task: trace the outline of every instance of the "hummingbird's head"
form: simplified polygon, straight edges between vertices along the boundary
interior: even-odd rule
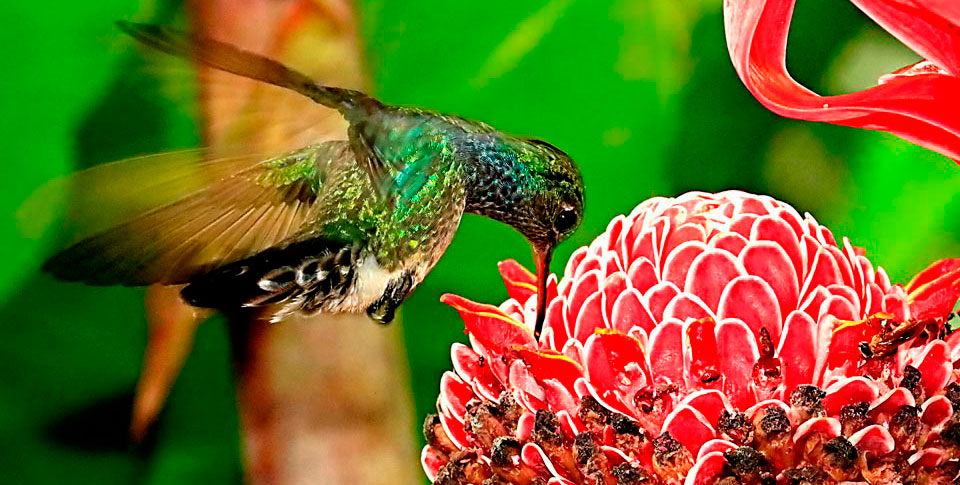
[[[546,142],[534,139],[526,140],[529,148],[525,165],[526,179],[526,190],[520,189],[523,194],[514,220],[509,222],[526,237],[536,251],[549,252],[560,242],[568,238],[581,223],[583,215],[584,190],[582,179],[578,167],[566,153]]]
[[[545,141],[484,132],[479,136],[467,139],[464,152],[472,155],[469,159],[466,211],[486,216],[507,224],[519,231],[531,244],[536,264],[538,284],[538,316],[536,330],[538,336],[545,312],[546,294],[545,290],[551,255],[556,245],[568,238],[581,223],[584,204],[584,187],[578,167],[566,153]]]
[[[546,309],[546,286],[550,260],[555,246],[570,236],[582,222],[584,205],[584,186],[578,167],[566,153],[544,141],[532,139],[527,141],[532,153],[527,164],[529,177],[528,182],[530,188],[517,212],[517,219],[511,223],[527,238],[532,247],[536,264],[538,293],[537,317],[535,331],[539,337]]]

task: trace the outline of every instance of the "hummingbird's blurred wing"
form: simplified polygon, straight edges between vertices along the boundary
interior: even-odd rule
[[[368,116],[367,111],[376,109],[381,106],[379,102],[358,91],[322,85],[301,72],[272,59],[208,37],[189,34],[163,26],[125,22],[118,22],[118,26],[129,35],[145,45],[166,53],[195,61],[213,68],[287,89],[302,95],[322,105],[339,110],[351,123],[358,122],[356,113],[365,113],[361,117]],[[412,164],[403,165],[398,162],[392,164],[376,154],[358,128],[354,127],[349,130],[352,147],[357,155],[356,162],[366,172],[381,198],[389,200],[394,195],[415,192],[419,186],[403,174],[416,174],[422,172],[420,165]]]
[[[79,173],[68,179],[76,189],[69,221],[80,232],[77,241],[47,261],[43,267],[57,278],[97,285],[145,285],[154,283],[173,284],[185,283],[193,276],[230,262],[245,258],[286,241],[317,219],[323,210],[320,199],[325,187],[324,181],[337,171],[356,166],[351,150],[345,141],[331,141],[265,160],[247,156],[202,162],[202,152],[185,152],[144,157],[98,166]],[[136,210],[145,210],[137,215],[126,217]]]

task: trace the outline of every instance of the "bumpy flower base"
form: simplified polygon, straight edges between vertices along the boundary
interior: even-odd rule
[[[762,483],[811,484],[865,481],[872,483],[954,483],[960,464],[960,389],[952,365],[960,356],[960,332],[948,336],[946,323],[960,294],[960,260],[938,261],[904,287],[894,284],[845,238],[838,244],[829,230],[780,201],[739,192],[689,193],[674,199],[654,198],[612,221],[606,232],[571,257],[562,280],[551,279],[545,328],[538,340],[532,333],[536,301],[533,275],[511,260],[500,265],[511,298],[498,307],[448,295],[443,298],[460,312],[472,345],[452,346],[454,370],[442,376],[437,414],[427,418],[422,463],[430,479],[439,484],[547,484]]]

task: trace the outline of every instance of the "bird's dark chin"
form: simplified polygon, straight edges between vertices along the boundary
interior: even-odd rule
[[[535,328],[535,336],[539,339],[545,318],[547,293],[546,289],[548,276],[550,271],[550,262],[553,250],[553,245],[533,245],[533,251],[536,268],[537,284],[537,308]]]

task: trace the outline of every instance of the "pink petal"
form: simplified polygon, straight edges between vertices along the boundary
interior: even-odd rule
[[[909,283],[905,289],[908,293],[910,311],[913,317],[918,319],[945,318],[953,309],[960,296],[960,259],[949,259],[936,262],[918,275]]]
[[[634,261],[628,269],[628,275],[633,287],[637,289],[641,294],[645,292],[660,281],[653,263],[649,260],[644,258]]]
[[[950,356],[951,353],[949,347],[941,340],[935,340],[927,345],[918,359],[919,363],[914,364],[921,373],[921,384],[924,390],[926,396],[931,396],[937,394],[946,386],[952,376],[953,366]]]
[[[726,399],[723,393],[717,390],[709,389],[694,392],[689,395],[680,402],[680,405],[687,405],[697,410],[704,416],[708,423],[717,423],[723,411],[732,409]]]
[[[456,447],[461,449],[469,447],[469,440],[464,430],[463,421],[458,421],[453,417],[439,409],[439,416],[444,432],[450,440]]]
[[[758,216],[754,214],[744,214],[737,217],[730,226],[730,231],[739,234],[749,240],[753,224],[757,221]]]
[[[707,441],[716,437],[716,432],[701,413],[688,405],[681,405],[676,408],[668,415],[663,424],[662,431],[667,432],[684,446],[692,455],[696,456],[701,446]]]
[[[805,312],[816,321],[819,321],[821,304],[831,295],[825,287],[817,287],[816,289],[808,294],[800,306],[800,310]]]
[[[564,277],[569,280],[573,278],[582,261],[584,260],[588,253],[588,249],[585,247],[580,247],[572,253],[565,268]]]
[[[752,373],[754,365],[759,358],[759,352],[753,332],[746,324],[739,320],[733,319],[723,320],[717,327],[716,334],[719,355],[726,356],[720,362],[720,371],[724,377],[723,388],[724,393],[729,397],[732,405],[743,410],[756,402],[756,391],[753,385]],[[651,365],[653,365],[655,354],[651,353]]]
[[[653,330],[650,335],[650,347],[649,352],[651,369],[656,380],[664,376],[674,383],[683,383],[683,370],[684,356],[682,344],[682,323],[677,320],[667,320]]]
[[[840,285],[832,285],[827,288],[831,295],[841,297],[851,305],[853,317],[850,319],[858,319],[861,317],[860,304],[860,298],[852,286]]]
[[[842,407],[849,404],[855,404],[861,402],[871,403],[876,399],[879,394],[879,390],[875,384],[866,378],[862,377],[852,377],[840,381],[832,385],[825,390],[826,394],[822,402],[824,408],[828,415],[833,416],[839,415]]]
[[[553,340],[555,343],[552,347],[556,348],[558,346],[556,343],[560,343],[560,345],[568,339],[569,335],[564,317],[565,314],[564,309],[565,297],[559,297],[550,301],[547,307],[544,320],[544,327],[545,331],[552,331],[553,335]]]
[[[589,250],[587,254],[576,269],[572,277],[574,280],[578,280],[591,271],[595,271],[602,275],[602,267],[603,268],[600,257]]]
[[[686,280],[677,285],[684,288],[684,291],[700,297],[710,310],[716,313],[722,292],[730,281],[737,277],[745,274],[743,267],[731,253],[721,250],[707,250],[698,255],[692,263],[686,276]]]
[[[835,245],[836,244],[825,246],[825,249],[829,251],[833,257],[834,261],[837,265],[839,271],[842,278],[842,283],[847,286],[853,286],[853,277],[851,265],[841,250]],[[831,233],[830,237],[833,237]]]
[[[894,439],[884,426],[878,425],[870,425],[853,434],[849,440],[861,453],[869,453],[875,456],[882,456],[895,450],[896,443]]]
[[[668,304],[663,313],[663,319],[669,319],[674,318],[681,321],[689,319],[714,318],[713,314],[697,296],[685,292],[681,292]]]
[[[831,295],[822,302],[818,314],[818,320],[822,318],[826,315],[830,315],[840,320],[850,321],[859,320],[859,313],[850,301],[841,296]]]
[[[921,417],[921,421],[932,428],[938,427],[943,424],[952,416],[953,412],[951,402],[944,395],[940,395],[929,398],[921,407],[922,412]]]
[[[588,298],[599,292],[601,275],[599,269],[592,269],[575,279],[568,298],[569,305],[567,309],[567,313],[568,321],[575,322],[581,307]]]
[[[536,470],[543,475],[554,477],[563,478],[558,469],[551,461],[541,447],[533,443],[525,443],[521,449],[521,461],[526,465]]]
[[[781,249],[794,269],[793,273],[795,277],[803,272],[803,255],[799,240],[795,232],[788,222],[777,216],[765,216],[758,219],[751,231],[751,241],[770,241],[773,246]],[[796,284],[799,287],[799,281],[795,280]]]
[[[722,439],[711,439],[703,444],[700,449],[697,458],[698,462],[708,454],[717,452],[722,453],[737,448],[737,445],[729,441]]]
[[[425,446],[421,452],[421,464],[424,471],[430,481],[433,482],[436,478],[440,470],[446,463],[446,462],[441,459],[434,449],[429,446]]]
[[[741,200],[739,208],[740,213],[747,214],[755,214],[759,216],[765,215],[769,213],[768,209],[761,199],[757,196],[752,194],[746,194]]]
[[[619,295],[613,306],[611,320],[611,324],[614,329],[625,333],[635,326],[638,326],[648,332],[652,331],[655,325],[654,319],[646,305],[645,300],[636,289],[630,288]]]
[[[574,338],[581,341],[586,340],[597,329],[608,327],[603,317],[602,302],[602,293],[596,292],[585,299],[582,305],[577,312],[570,314],[575,317]]]
[[[783,378],[782,384],[784,388],[782,395],[789,396],[798,385],[813,383],[814,371],[816,364],[816,325],[813,319],[806,313],[799,311],[792,311],[786,321],[776,355],[780,358]]]
[[[509,365],[508,382],[509,388],[512,388],[514,397],[522,407],[528,410],[538,410],[547,408],[546,397],[546,393],[536,379],[521,360],[515,360]]]
[[[811,263],[811,269],[807,277],[802,286],[801,295],[805,295],[812,291],[818,287],[827,287],[834,284],[842,283],[839,267],[829,251],[821,247],[816,250],[815,255]]]
[[[776,296],[781,315],[786,315],[797,308],[799,295],[799,286],[796,268],[782,247],[770,242],[758,242],[748,245],[739,257],[747,273],[758,277],[767,282]],[[798,267],[802,268],[802,261],[798,261]],[[798,246],[798,254],[796,258],[800,258]]]
[[[529,439],[535,424],[535,413],[530,411],[524,411],[518,420],[515,436],[518,440],[525,441]]]
[[[663,271],[663,280],[671,282],[682,288],[687,278],[687,274],[691,265],[696,258],[706,250],[706,245],[699,241],[689,241],[682,244],[667,254]]]
[[[815,434],[822,434],[828,439],[834,438],[840,435],[841,429],[841,423],[836,418],[830,417],[818,417],[809,419],[798,426],[793,437],[793,442],[799,444],[804,440]]]
[[[611,323],[612,311],[616,300],[630,285],[626,272],[618,271],[609,275],[604,281],[602,287],[603,298],[604,320]]]
[[[606,250],[616,250],[622,241],[624,228],[626,219],[623,215],[618,215],[608,224],[606,232],[609,236],[608,244]]]
[[[683,485],[710,485],[715,483],[719,477],[723,475],[726,460],[721,452],[712,452],[705,455],[698,459],[694,466],[690,469]]]
[[[461,381],[454,373],[447,371],[442,376],[440,383],[440,395],[438,401],[438,406],[445,409],[462,422],[466,412],[466,405],[474,396],[472,388]]]
[[[565,434],[568,439],[572,440],[579,434],[585,430],[577,418],[572,417],[568,410],[562,410],[557,412],[557,418],[560,425],[561,431]]]
[[[753,333],[755,338],[759,339],[761,328],[766,328],[773,339],[778,340],[781,330],[781,316],[778,302],[775,294],[766,282],[755,276],[742,276],[735,279],[726,287],[720,301],[718,313],[720,318],[737,318],[744,321],[749,327]]]
[[[936,448],[926,448],[915,453],[908,458],[908,463],[912,466],[928,469],[933,469],[938,467],[949,458],[944,450]]]
[[[649,290],[645,295],[649,309],[655,321],[662,321],[664,311],[669,302],[680,293],[679,289],[673,284],[669,282],[664,282],[656,285]]]
[[[747,239],[743,236],[734,232],[723,232],[712,238],[709,242],[708,246],[718,249],[726,251],[735,256],[739,254],[742,249],[747,245]]]
[[[916,404],[914,397],[907,389],[899,387],[889,391],[871,403],[868,414],[873,422],[883,422],[898,412],[902,406],[915,406]]]

